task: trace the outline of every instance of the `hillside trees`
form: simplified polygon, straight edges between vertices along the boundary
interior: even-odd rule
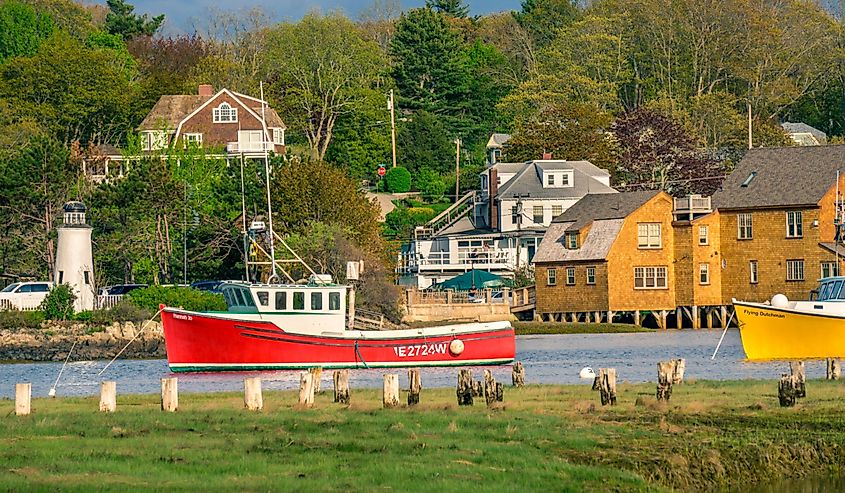
[[[20,56],[30,56],[34,54],[43,40],[50,36],[54,30],[54,24],[52,18],[48,15],[37,12],[32,7],[17,1],[9,1],[0,4],[0,64],[13,57]]]
[[[165,18],[163,14],[150,18],[147,14],[139,15],[134,13],[134,6],[128,3],[124,0],[107,0],[107,5],[110,11],[106,16],[105,21],[105,28],[111,34],[116,34],[127,40],[139,35],[150,36],[156,33],[161,26]]]

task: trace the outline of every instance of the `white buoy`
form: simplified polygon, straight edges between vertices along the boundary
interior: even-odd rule
[[[449,348],[450,352],[455,356],[461,355],[464,350],[464,343],[459,339],[455,339],[450,343]]]
[[[787,308],[789,303],[789,299],[783,294],[777,294],[772,297],[771,302],[771,306],[778,308]]]
[[[591,367],[585,367],[580,370],[579,377],[583,379],[595,379],[596,375],[594,371]]]

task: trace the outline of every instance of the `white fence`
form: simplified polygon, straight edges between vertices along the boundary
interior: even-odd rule
[[[36,305],[26,304],[26,303],[22,306],[18,304],[14,303],[10,300],[6,299],[0,299],[0,311],[35,311],[39,309],[40,303]]]
[[[99,295],[96,300],[95,309],[103,310],[112,308],[118,304],[122,299],[124,295]]]
[[[37,304],[27,303],[19,304],[7,299],[0,299],[0,311],[34,311],[38,310],[40,306],[40,302]],[[95,310],[103,310],[110,309],[117,305],[122,299],[124,295],[99,295],[96,299],[94,307]]]

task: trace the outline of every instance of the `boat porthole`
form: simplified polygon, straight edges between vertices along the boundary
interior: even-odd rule
[[[449,346],[449,350],[452,355],[457,356],[461,354],[464,350],[464,343],[459,339],[454,339]]]

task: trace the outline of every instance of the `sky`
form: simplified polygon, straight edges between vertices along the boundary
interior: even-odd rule
[[[166,20],[163,34],[175,34],[195,31],[194,26],[202,26],[201,20],[209,14],[209,8],[221,10],[239,10],[259,6],[276,21],[296,20],[312,9],[319,9],[323,11],[340,10],[352,18],[356,18],[362,10],[372,4],[374,0],[229,0],[225,2],[214,0],[131,0],[127,3],[134,4],[136,13],[146,13],[152,15],[165,14]],[[520,0],[467,0],[472,15],[479,15],[497,11],[516,10],[520,8]],[[401,0],[401,4],[404,9],[418,7],[425,4],[425,0]],[[95,2],[105,4],[105,0]]]

